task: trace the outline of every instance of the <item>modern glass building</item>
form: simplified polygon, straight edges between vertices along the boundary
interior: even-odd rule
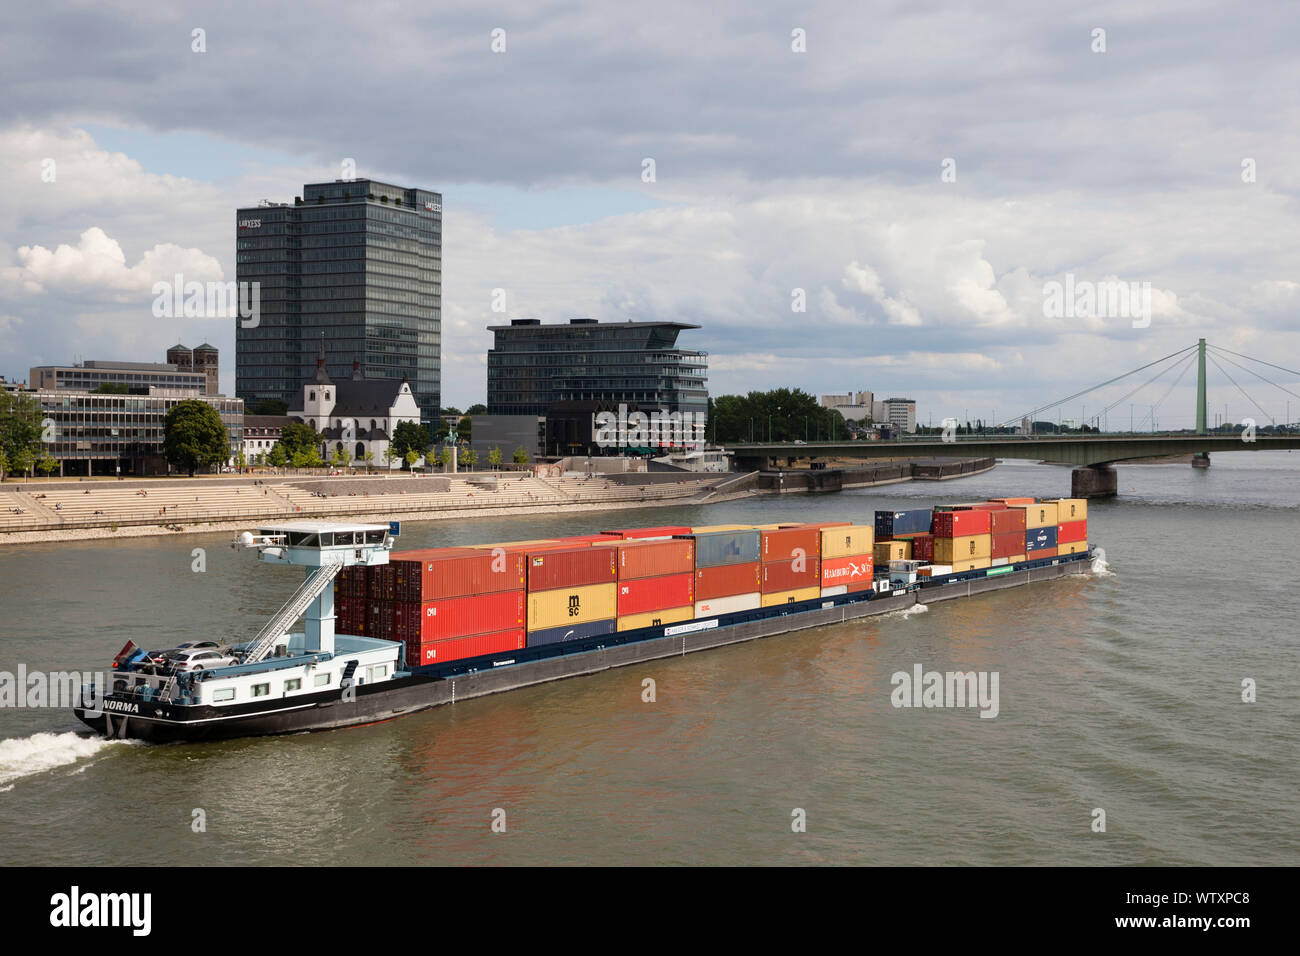
[[[436,421],[440,408],[441,194],[363,179],[304,185],[303,195],[292,204],[266,204],[237,210],[236,269],[238,282],[259,282],[260,313],[256,327],[244,327],[248,320],[236,320],[236,394],[252,406],[262,399],[279,398],[292,403],[303,383],[314,375],[318,348],[323,340],[330,374],[346,379],[355,359],[365,367],[367,378],[408,378],[425,421]]]
[[[489,326],[495,337],[494,348],[488,351],[487,397],[488,415],[544,415],[557,402],[592,401],[633,404],[642,411],[691,412],[702,422],[707,414],[707,353],[676,348],[679,332],[700,326],[677,322],[598,322],[593,319],[574,319],[566,324],[544,325],[537,319],[515,319],[507,326]]]
[[[217,394],[216,388],[208,389],[209,379],[206,371],[193,371],[175,363],[151,363],[104,361],[87,361],[80,364],[64,366],[40,366],[29,369],[29,382],[32,389],[91,391],[102,386],[125,387],[130,393],[147,394],[150,388],[179,389],[191,389],[201,394]]]

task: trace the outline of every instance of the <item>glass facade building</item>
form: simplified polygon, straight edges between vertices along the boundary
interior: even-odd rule
[[[640,411],[690,412],[703,421],[707,413],[707,354],[676,347],[679,332],[700,326],[676,322],[600,322],[590,319],[575,319],[566,324],[544,325],[534,319],[515,319],[510,325],[488,327],[494,334],[494,346],[487,355],[487,406],[489,415],[544,415],[557,402],[590,401],[634,404]]]
[[[236,394],[251,405],[268,397],[293,402],[303,383],[314,376],[319,345],[324,342],[329,373],[345,379],[356,359],[362,363],[367,378],[408,379],[425,421],[436,421],[440,408],[441,250],[442,196],[436,192],[361,179],[308,185],[294,204],[268,204],[237,210],[236,269],[238,282],[259,282],[260,313],[256,327],[244,327],[248,319],[236,320]]]

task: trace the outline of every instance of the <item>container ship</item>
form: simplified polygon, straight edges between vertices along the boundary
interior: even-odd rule
[[[330,729],[384,721],[439,705],[597,671],[1042,581],[1090,570],[1086,499],[1002,498],[921,509],[875,512],[873,525],[833,522],[620,529],[573,537],[403,551],[393,549],[401,526],[302,521],[271,525],[243,534],[232,546],[257,551],[259,561],[305,567],[303,584],[251,639],[238,644],[148,651],[129,642],[114,660],[106,682],[84,685],[73,713],[101,735],[165,742],[210,740]]]

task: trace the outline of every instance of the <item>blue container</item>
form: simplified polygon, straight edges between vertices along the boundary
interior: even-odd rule
[[[1034,551],[1058,547],[1057,526],[1051,526],[1042,528],[1027,530],[1025,534],[1026,548],[1026,555],[1030,556]]]
[[[529,632],[526,637],[526,647],[532,647],[556,644],[576,640],[615,633],[617,623],[616,618],[598,621],[589,622]]]
[[[912,509],[903,511],[876,511],[874,528],[876,540],[887,540],[900,535],[919,533],[930,533],[932,525],[932,509]]]
[[[761,533],[756,530],[710,532],[687,536],[676,536],[693,538],[696,543],[696,569],[760,562],[761,552]]]

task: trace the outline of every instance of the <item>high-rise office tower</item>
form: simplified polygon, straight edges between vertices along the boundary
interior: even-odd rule
[[[264,398],[294,401],[302,384],[315,374],[317,353],[323,340],[330,374],[346,379],[358,359],[367,379],[408,379],[425,421],[436,421],[440,408],[441,244],[442,199],[439,193],[362,179],[307,185],[292,205],[267,203],[237,210],[236,277],[239,282],[259,282],[258,319],[238,318],[236,334],[236,392],[251,408]]]

